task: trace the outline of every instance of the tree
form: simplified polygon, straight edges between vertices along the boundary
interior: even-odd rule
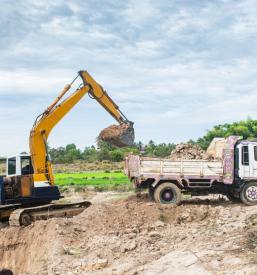
[[[212,130],[208,130],[205,136],[202,137],[197,140],[197,144],[203,149],[207,149],[210,143],[214,137],[227,137],[233,135],[241,136],[245,139],[250,138],[257,137],[257,120],[253,120],[249,117],[246,121],[242,121],[236,122],[229,124],[227,123],[219,125],[214,126]]]

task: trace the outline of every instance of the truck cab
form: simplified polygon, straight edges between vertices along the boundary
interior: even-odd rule
[[[241,141],[236,145],[235,152],[235,176],[240,178],[241,179],[246,180],[253,179],[257,179],[257,141],[252,141],[244,140],[246,141]]]

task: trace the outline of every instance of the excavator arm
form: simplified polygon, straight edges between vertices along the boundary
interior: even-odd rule
[[[92,77],[87,71],[80,71],[79,74],[83,80],[83,84],[85,87],[89,87],[89,91],[88,92],[91,96],[93,98],[97,100],[106,110],[106,111],[110,113],[118,123],[125,123],[129,122],[127,119],[119,109],[119,108],[106,92]]]
[[[36,120],[30,133],[30,149],[32,164],[34,172],[33,177],[34,182],[47,182],[51,185],[54,185],[54,180],[51,163],[47,151],[47,140],[50,133],[53,128],[87,93],[93,98],[97,100],[114,118],[120,125],[119,135],[115,134],[114,138],[106,139],[110,142],[114,141],[113,144],[125,146],[133,144],[134,137],[133,123],[128,120],[119,109],[118,107],[103,88],[97,83],[87,71],[80,71],[79,74],[83,81],[83,85],[64,100],[62,102],[61,100],[71,87],[74,81],[65,87],[64,89],[56,99]],[[125,134],[126,138],[120,143],[115,142],[117,138],[122,138]]]

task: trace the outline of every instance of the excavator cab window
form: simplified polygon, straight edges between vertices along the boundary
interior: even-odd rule
[[[28,156],[22,156],[21,159],[21,175],[29,175],[33,174],[33,168],[31,162],[31,158]]]
[[[8,175],[15,175],[16,173],[16,157],[11,157],[13,158],[9,158],[8,161]]]

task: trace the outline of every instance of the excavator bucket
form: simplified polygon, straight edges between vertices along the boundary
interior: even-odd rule
[[[120,147],[132,146],[134,142],[134,131],[133,124],[123,123],[124,124],[116,125],[112,125],[102,130],[99,136],[101,140],[105,141],[115,146]]]

